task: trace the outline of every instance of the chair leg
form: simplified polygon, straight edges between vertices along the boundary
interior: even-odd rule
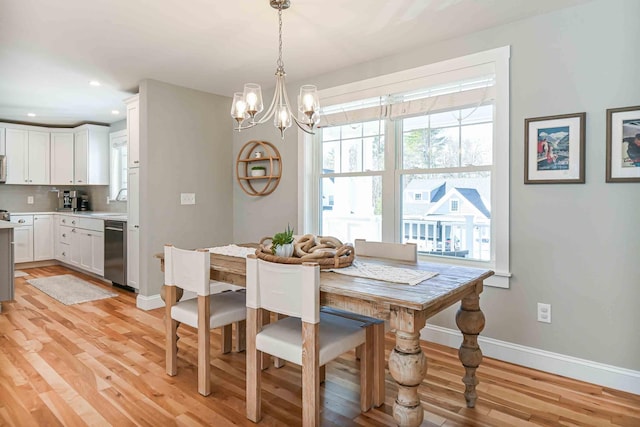
[[[366,336],[365,343],[358,348],[361,348],[360,369],[360,397],[361,411],[366,412],[371,409],[372,405],[373,367],[373,358],[374,330],[372,326],[366,327]]]
[[[320,407],[319,354],[319,323],[314,324],[305,322],[302,322],[302,336],[303,340],[302,363],[302,422],[303,426],[319,426],[320,422],[319,407]]]
[[[210,314],[209,295],[205,296],[198,295],[198,392],[204,396],[208,396],[211,392],[210,375],[210,324],[209,322]]]
[[[235,342],[235,351],[240,352],[245,351],[246,347],[246,322],[247,321],[243,320],[235,323],[236,327]]]
[[[276,368],[280,368],[284,367],[286,362],[283,359],[276,357],[273,358],[274,362],[274,367]],[[276,319],[279,320],[288,317],[287,315],[276,313]]]
[[[177,373],[177,322],[171,318],[171,308],[174,303],[175,305],[176,293],[176,286],[165,286],[166,291],[165,300],[166,298],[165,315],[165,343],[166,373],[171,376],[175,376]]]
[[[232,346],[232,324],[228,324],[221,327],[221,350],[222,354],[226,354],[231,352]]]
[[[255,340],[256,336],[262,325],[262,315],[258,309],[247,308],[247,324],[246,373],[246,404],[247,418],[256,423],[260,421],[261,417],[261,374],[262,352],[257,350]]]
[[[261,369],[263,370],[267,369],[270,365],[271,361],[271,355],[264,353],[261,352]],[[267,310],[261,309],[262,315],[262,323],[259,325],[261,326],[269,324],[270,322],[271,313]]]
[[[385,352],[384,348],[385,342],[385,327],[384,323],[378,323],[373,325],[373,405],[377,407],[381,406],[385,400]]]
[[[321,384],[325,383],[326,379],[326,365],[322,365],[319,369],[319,374],[320,384]]]

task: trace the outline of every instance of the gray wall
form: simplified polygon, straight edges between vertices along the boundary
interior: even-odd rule
[[[605,109],[640,104],[638,73],[640,66],[637,44],[640,39],[640,2],[633,0],[598,0],[586,4],[446,41],[307,80],[322,89],[506,45],[511,45],[511,150],[511,201],[510,246],[512,279],[510,289],[485,288],[481,301],[488,321],[483,336],[640,371],[640,343],[636,325],[640,323],[640,263],[636,260],[640,249],[640,229],[637,224],[637,214],[640,210],[639,183],[605,184]],[[524,118],[587,111],[586,142],[586,184],[523,185]],[[262,199],[248,198],[234,188],[234,240],[244,241],[278,227],[296,216],[297,142],[294,132],[290,131],[286,141],[278,145],[285,160],[282,188]],[[264,137],[273,142],[280,140],[264,124],[262,132],[234,134],[234,150],[250,137]],[[552,324],[544,324],[536,321],[536,302],[552,304]],[[456,330],[452,308],[429,321]],[[257,207],[262,214],[260,222],[251,221],[247,213]],[[290,84],[289,92],[294,94],[300,84]],[[339,45],[335,55],[341,54]]]
[[[233,225],[232,210],[232,138],[229,126],[229,98],[189,89],[152,80],[144,80],[140,86],[140,154],[141,158],[140,175],[140,237],[141,241],[140,268],[141,294],[148,296],[159,293],[163,280],[158,261],[153,255],[162,251],[164,243],[170,243],[183,248],[205,247],[232,242]],[[180,192],[196,193],[196,205],[180,205]]]
[[[110,133],[128,129],[127,128],[127,122],[126,118],[119,121],[110,124]]]
[[[233,147],[234,177],[236,173],[235,164],[239,152],[246,143],[253,140],[267,141],[271,143],[277,148],[281,155],[282,175],[280,182],[274,192],[267,196],[248,196],[237,183],[233,185],[234,242],[255,242],[266,236],[272,236],[277,232],[283,231],[289,225],[293,228],[297,227],[297,172],[297,127],[293,127],[285,131],[286,139],[282,140],[280,133],[272,124],[272,119],[268,123],[240,132],[233,131]],[[272,98],[272,92],[267,90],[262,94],[266,105]],[[234,123],[227,111],[228,122],[224,124],[230,131]],[[232,102],[229,98],[228,106],[229,110]],[[299,230],[293,230],[297,235]]]

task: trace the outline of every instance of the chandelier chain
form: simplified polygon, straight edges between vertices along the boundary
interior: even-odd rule
[[[278,7],[279,30],[279,53],[277,62],[278,70],[284,72],[284,64],[282,58],[282,44],[283,46],[282,39],[282,6]]]

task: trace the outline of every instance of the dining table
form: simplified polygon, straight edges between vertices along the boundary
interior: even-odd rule
[[[350,276],[334,271],[320,270],[320,305],[388,321],[391,332],[395,334],[395,346],[389,355],[388,364],[389,373],[397,384],[398,391],[393,406],[393,417],[399,426],[417,427],[422,423],[424,414],[418,392],[418,388],[426,376],[427,359],[420,345],[420,333],[430,317],[459,302],[460,306],[455,315],[455,321],[463,337],[458,354],[464,369],[462,380],[465,387],[464,396],[467,407],[473,408],[477,399],[476,386],[478,382],[476,371],[482,360],[482,353],[478,343],[478,336],[485,326],[485,317],[480,308],[479,300],[483,289],[483,281],[494,274],[491,270],[444,263],[427,262],[420,259],[416,262],[397,261],[388,259],[364,257],[356,255],[355,262],[365,262],[369,265],[392,269],[396,268],[435,273],[433,277],[413,285],[391,282],[377,278]],[[246,258],[211,252],[210,279],[239,286],[246,286]],[[161,262],[161,268],[164,272],[164,254],[156,254]],[[384,341],[377,344],[384,347]]]

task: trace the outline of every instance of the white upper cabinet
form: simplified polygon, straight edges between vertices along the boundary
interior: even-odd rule
[[[74,134],[71,132],[57,133],[51,132],[51,185],[68,185],[74,183]]]
[[[92,125],[83,125],[75,129],[74,136],[74,183],[78,185],[109,185],[109,140],[108,135],[109,131],[108,127]]]
[[[50,183],[50,136],[49,132],[36,131],[21,129],[6,129],[6,138],[5,138],[7,162],[7,184],[45,185]]]
[[[128,168],[135,168],[140,166],[140,160],[139,139],[140,135],[139,130],[140,130],[139,121],[139,99],[138,94],[124,101],[127,105],[127,130],[128,152]]]

